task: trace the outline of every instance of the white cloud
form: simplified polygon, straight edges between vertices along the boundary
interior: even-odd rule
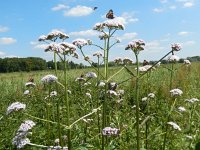
[[[121,40],[131,40],[129,39],[133,40],[138,34],[136,32],[132,32],[130,33],[126,33],[119,37]]]
[[[167,0],[160,0],[161,3],[167,3],[169,1]]]
[[[191,41],[187,41],[181,44],[183,47],[187,46],[191,46],[195,44],[196,42],[192,40]]]
[[[177,8],[175,5],[170,6],[169,8],[173,10]]]
[[[4,56],[6,54],[4,52],[0,51],[0,57]]]
[[[4,37],[0,38],[0,44],[11,44],[16,42],[17,40],[13,38],[7,37]]]
[[[184,36],[188,35],[192,32],[182,31],[178,33],[178,35],[183,36]]]
[[[149,51],[150,52],[158,52],[164,49],[164,47],[159,44],[161,43],[157,40],[152,41],[148,42],[147,42],[145,46],[145,49]]]
[[[51,8],[52,11],[57,11],[69,8],[69,6],[63,4],[59,4],[56,6]]]
[[[9,28],[4,26],[0,26],[0,32],[6,32],[10,29]]]
[[[160,13],[164,11],[164,9],[160,8],[155,8],[152,10],[156,13]]]
[[[79,5],[77,6],[72,8],[64,12],[64,16],[70,16],[77,17],[90,15],[93,11],[93,8],[85,6],[81,6]]]
[[[47,44],[36,44],[34,47],[34,49],[44,49],[42,50],[47,49],[45,48],[49,45]]]
[[[183,7],[188,8],[192,7],[194,4],[193,2],[187,2],[183,4]]]
[[[99,33],[93,30],[87,30],[83,31],[73,32],[69,33],[69,36],[75,36],[88,37],[95,36],[99,35]]]

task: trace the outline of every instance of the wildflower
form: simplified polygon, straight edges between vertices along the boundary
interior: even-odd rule
[[[57,144],[59,144],[59,139],[57,137],[57,140],[56,138],[54,142]]]
[[[88,72],[87,74],[86,72],[86,77],[89,78],[97,78],[97,77],[96,73],[92,72]]]
[[[101,81],[98,83],[97,82],[97,86],[100,87],[104,87],[105,86],[105,82]]]
[[[74,80],[76,81],[80,81],[79,82],[83,81],[87,81],[82,77],[78,77]]]
[[[34,122],[30,120],[27,120],[23,123],[22,123],[17,131],[16,135],[12,140],[12,144],[17,146],[17,148],[22,148],[26,145],[30,143],[30,141],[26,136],[29,134],[31,134],[31,132],[29,132],[30,128],[31,130],[34,125],[35,127],[35,123]]]
[[[103,23],[96,23],[93,28],[93,30],[102,31],[103,30],[105,26],[104,27]]]
[[[117,91],[118,95],[124,95],[124,90],[119,90]]]
[[[186,65],[190,65],[192,63],[188,60],[184,60],[184,64]]]
[[[85,84],[84,82],[84,86],[87,86],[92,84],[90,82],[86,82]]]
[[[172,125],[173,128],[177,130],[181,131],[181,129],[176,123],[172,122],[167,122],[167,124]]]
[[[185,101],[192,103],[200,101],[196,98],[191,98],[193,99],[186,99]]]
[[[122,21],[119,21],[116,17],[115,19],[109,20],[104,21],[103,25],[108,28],[111,29],[124,30],[125,27],[124,26],[121,22]]]
[[[123,63],[126,64],[131,64],[133,61],[129,58],[125,57],[123,60]]]
[[[28,87],[35,87],[36,85],[36,84],[32,82],[29,82],[25,83],[25,86]]]
[[[172,97],[173,96],[180,96],[184,93],[179,89],[174,89],[170,91]]]
[[[104,33],[100,35],[99,36],[100,40],[103,40],[108,39],[109,35],[108,37],[108,33],[104,32],[106,33]]]
[[[171,44],[171,47],[173,51],[180,51],[181,49],[181,45],[178,43],[173,43],[175,44]]]
[[[24,146],[30,143],[30,142],[29,138],[23,138],[17,139],[19,138],[15,137],[12,139],[12,144],[17,146],[17,148],[20,148],[18,149],[23,148],[24,148]]]
[[[103,135],[110,135],[108,136],[113,135],[118,135],[120,131],[120,130],[116,128],[106,127],[105,127],[102,132]]]
[[[153,93],[149,93],[148,96],[150,98],[154,98],[155,96],[155,94]]]
[[[117,103],[121,103],[123,100],[124,99],[119,99],[118,98]]]
[[[67,90],[68,94],[69,94],[73,93],[69,90]]]
[[[72,44],[67,42],[63,42],[61,43],[60,44],[60,45],[63,51],[62,50],[61,54],[67,55],[71,54],[69,55],[74,55],[75,51],[76,51],[76,47]],[[63,49],[63,47],[64,47],[64,48]],[[76,54],[77,54],[77,53],[76,52]]]
[[[148,99],[148,97],[144,97],[143,99],[142,97],[142,101],[147,101]]]
[[[92,97],[90,93],[86,93],[86,96],[91,99]]]
[[[32,130],[32,126],[33,128],[36,124],[31,120],[25,120],[27,121],[23,121],[25,122],[21,124],[18,130],[18,132],[26,132],[30,130],[31,128]]]
[[[26,108],[26,104],[23,104],[19,102],[16,102],[12,103],[7,109],[6,115],[7,113],[7,115],[14,111],[18,111]]]
[[[57,92],[56,91],[52,91],[50,94],[50,97],[54,97],[57,96]]]
[[[109,82],[111,83],[108,83],[108,89],[111,90],[115,90],[117,87],[118,86],[117,83],[113,82]]]
[[[186,110],[184,107],[180,106],[179,108],[178,106],[178,111],[181,112],[185,112]]]
[[[85,61],[89,61],[90,60],[89,56],[85,56],[84,59]]]
[[[139,67],[139,72],[145,72],[149,70],[152,66],[153,65],[144,65],[146,66]],[[138,69],[136,68],[135,68],[136,70]],[[154,67],[154,69],[155,69],[155,68]]]
[[[98,58],[103,56],[103,54],[99,51],[98,51],[94,53],[93,56],[97,56]]]
[[[41,35],[38,40],[40,41],[44,41],[47,40],[47,36],[43,35]]]
[[[54,30],[48,34],[47,35],[47,40],[56,40],[57,38],[61,39],[65,40],[63,39],[69,38],[69,36],[62,32],[58,30]]]
[[[135,51],[133,52],[138,52],[144,50],[145,42],[142,40],[137,40],[129,42],[126,48],[125,49],[125,50],[129,50],[130,49]]]
[[[161,64],[161,62],[158,62],[155,66],[155,67],[159,67]]]
[[[53,43],[55,42],[51,43],[48,45],[47,46],[44,51],[46,52],[51,51],[49,52],[63,53],[65,48],[65,47],[57,43]]]
[[[77,39],[72,42],[72,43],[78,47],[80,50],[83,46],[88,45],[88,40],[82,39]]]
[[[108,90],[107,92],[111,97],[111,95],[118,96],[118,95],[115,91],[111,90]]]
[[[122,60],[120,57],[118,57],[113,61],[117,64],[122,64],[123,61]]]
[[[170,61],[174,61],[173,62],[179,61],[179,57],[175,55],[172,55],[168,57],[169,62]]]
[[[27,95],[31,92],[29,90],[25,90],[24,93],[24,95]]]
[[[192,140],[194,138],[192,136],[186,135],[185,137]]]
[[[44,83],[49,83],[56,82],[57,81],[57,77],[53,75],[47,75],[45,76],[40,80]]]

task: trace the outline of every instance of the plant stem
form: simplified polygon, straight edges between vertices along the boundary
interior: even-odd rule
[[[56,52],[54,50],[54,60],[55,72],[56,77],[58,75],[57,70],[57,65]]]
[[[67,70],[66,59],[66,55],[64,55],[64,91],[65,91],[64,95],[64,99],[66,103],[67,111],[67,126],[71,125],[70,124],[70,111],[69,107],[70,109],[68,96],[67,87]],[[71,150],[72,150],[71,139],[71,130],[70,128],[67,132],[68,142],[68,149]]]
[[[140,150],[140,135],[139,120],[139,112],[140,114],[139,109],[139,65],[138,54],[139,53],[135,52],[136,59],[137,71],[136,86],[136,123],[137,137],[137,150]]]

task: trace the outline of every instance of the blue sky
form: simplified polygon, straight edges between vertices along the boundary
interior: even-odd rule
[[[122,42],[115,46],[111,51],[110,56],[110,60],[112,60],[116,57],[128,57],[134,60],[134,55],[129,51],[125,51],[124,49],[128,42],[135,39],[143,39],[146,43],[146,49],[141,52],[140,59],[156,60],[168,52],[172,43],[181,43],[183,49],[175,55],[185,59],[188,56],[193,56],[200,55],[200,50],[199,46],[200,40],[200,0],[117,0],[20,0],[16,1],[10,0],[1,0],[0,9],[0,57],[11,57],[15,56],[20,57],[41,57],[47,60],[52,60],[53,56],[51,53],[45,53],[43,49],[44,45],[38,42],[38,37],[43,34],[45,35],[55,29],[61,30],[71,37],[66,42],[71,42],[77,38],[84,38],[93,40],[95,43],[102,44],[100,40],[98,40],[98,33],[92,30],[95,23],[105,21],[105,15],[109,9],[113,9],[115,16],[120,17],[125,25],[125,31],[118,31],[114,36],[121,38]],[[84,50],[86,54],[90,56],[99,49],[92,47],[85,47]],[[92,9],[93,7],[99,7],[94,12]],[[77,62],[84,61],[81,57]]]

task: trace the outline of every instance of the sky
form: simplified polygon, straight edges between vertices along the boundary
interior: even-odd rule
[[[139,57],[142,62],[143,59],[150,60],[157,60],[171,50],[171,43],[180,43],[183,49],[175,54],[181,58],[184,58],[194,56],[200,56],[200,49],[199,45],[200,41],[200,0],[20,0],[16,1],[12,0],[1,0],[0,7],[0,58],[11,57],[40,57],[49,60],[53,60],[53,54],[44,52],[44,43],[38,41],[39,35],[46,35],[53,30],[59,30],[68,34],[70,38],[65,41],[70,42],[78,38],[91,39],[95,44],[104,45],[98,38],[99,33],[93,30],[94,25],[98,22],[102,22],[106,20],[105,15],[111,8],[114,12],[115,17],[119,17],[125,26],[125,30],[120,30],[116,32],[115,37],[122,39],[121,43],[114,46],[110,51],[109,61],[113,60],[117,57],[127,57],[134,60],[136,60],[132,52],[124,50],[129,42],[136,39],[142,39],[146,42],[145,50],[141,52]],[[85,54],[91,57],[94,52],[99,51],[96,47],[86,46],[84,49]],[[73,60],[79,63],[84,61],[81,56],[79,60]],[[93,10],[94,7],[99,7],[95,10]]]

